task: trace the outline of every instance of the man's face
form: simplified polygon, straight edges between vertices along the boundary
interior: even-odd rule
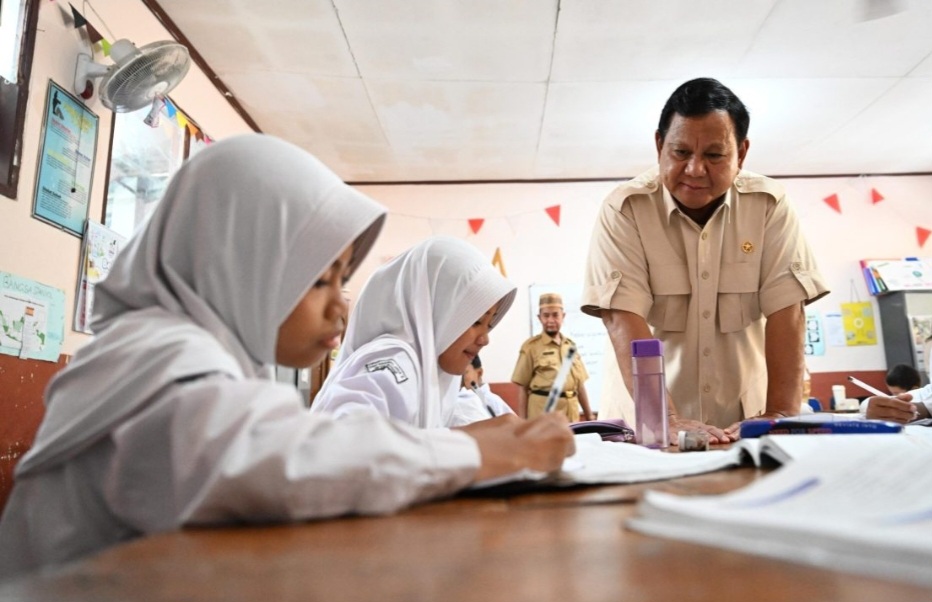
[[[701,209],[722,196],[732,185],[742,165],[749,146],[747,138],[739,146],[735,140],[734,125],[729,114],[724,111],[714,111],[705,115],[694,117],[684,117],[678,114],[674,115],[665,139],[661,142],[659,132],[655,135],[660,173],[663,183],[677,201],[691,209]]]
[[[561,308],[557,307],[549,307],[541,309],[538,317],[545,333],[552,337],[560,332],[565,314]]]

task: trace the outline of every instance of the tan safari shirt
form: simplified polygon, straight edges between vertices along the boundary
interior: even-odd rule
[[[800,301],[809,303],[829,293],[811,252],[800,231],[797,218],[778,181],[741,170],[723,203],[703,228],[680,212],[655,168],[617,187],[604,201],[593,232],[585,278],[582,312],[598,317],[601,309],[627,310],[645,318],[656,337],[663,341],[668,386],[681,416],[723,427],[761,412],[765,409],[767,376],[764,341],[764,317]]]
[[[534,395],[533,391],[549,391],[561,366],[563,359],[570,348],[576,346],[572,339],[561,334],[562,342],[559,346],[554,339],[545,333],[541,333],[525,341],[520,348],[519,355],[511,380],[528,390],[528,418],[541,414],[546,401],[547,393]],[[565,396],[559,399],[556,410],[566,414],[569,420],[574,421],[579,419],[578,389],[580,384],[590,378],[578,352],[574,359],[564,387]]]

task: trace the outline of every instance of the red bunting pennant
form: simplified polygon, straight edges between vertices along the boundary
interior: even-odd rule
[[[826,204],[827,204],[840,214],[842,213],[838,196],[837,194],[833,194],[823,199]]]
[[[69,4],[71,9],[74,22],[74,28],[79,28],[86,25],[87,21],[84,16],[75,9],[73,5]]]
[[[555,205],[550,207],[545,208],[546,212],[555,223],[558,227],[560,224],[560,213],[561,205]]]
[[[502,256],[500,248],[496,248],[492,261],[492,265],[498,268],[500,272],[503,277],[507,278],[507,275]]]
[[[481,228],[484,222],[484,218],[479,218],[475,219],[468,219],[469,226],[473,233],[477,234]]]
[[[922,248],[932,232],[928,229],[917,227],[916,229],[918,244]]]
[[[86,28],[91,44],[95,44],[103,39],[102,35],[89,23],[87,23]]]
[[[878,192],[876,188],[871,188],[871,194],[872,204],[877,204],[885,198],[882,194]]]

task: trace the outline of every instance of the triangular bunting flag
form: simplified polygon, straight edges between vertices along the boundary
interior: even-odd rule
[[[827,204],[840,214],[842,213],[838,196],[837,194],[833,194],[823,199],[826,204]]]
[[[872,204],[876,204],[884,199],[883,195],[878,192],[876,188],[871,188],[871,194]]]
[[[200,142],[204,141],[204,136],[202,131],[198,129],[195,133],[195,139],[199,142]]]
[[[181,129],[187,127],[188,120],[186,116],[182,113],[179,110],[176,114],[176,121]]]
[[[432,235],[437,234],[440,229],[443,220],[435,219],[429,219],[428,221],[430,226]]]
[[[169,98],[165,98],[165,109],[168,117],[174,119],[176,112],[176,108],[173,103]]]
[[[496,248],[492,261],[492,265],[498,268],[501,274],[505,278],[507,278],[507,275],[502,256],[500,248]]]
[[[92,44],[95,44],[99,42],[103,39],[102,35],[89,23],[86,24],[86,29],[88,33],[89,39]]]
[[[916,229],[918,244],[922,248],[932,232],[932,231],[921,227],[917,227]]]
[[[69,4],[71,8],[72,14],[74,21],[74,28],[79,28],[84,26],[88,23],[84,16],[75,9],[73,5]]]
[[[560,205],[555,205],[550,207],[545,208],[546,212],[555,223],[556,225],[560,226]]]
[[[198,129],[194,124],[194,123],[189,121],[187,125],[187,128],[190,136],[195,137],[196,137],[196,133]]]
[[[111,49],[111,45],[106,39],[102,39],[100,43],[104,56],[109,56],[110,54]]]
[[[469,226],[473,234],[477,234],[481,228],[484,222],[484,218],[478,218],[474,219],[468,219]]]
[[[58,7],[62,18],[65,25],[72,25],[74,21],[73,16],[70,10],[63,5],[60,1],[55,1]]]

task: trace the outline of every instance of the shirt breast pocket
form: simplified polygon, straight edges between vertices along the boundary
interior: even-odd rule
[[[733,263],[722,264],[719,277],[718,312],[721,332],[726,333],[740,331],[761,317],[759,290],[759,265],[755,263]]]
[[[682,332],[686,330],[688,308],[690,295],[692,291],[686,264],[668,264],[659,266],[650,271],[650,285],[653,296],[653,304],[648,314],[647,321],[650,325],[663,331]]]

